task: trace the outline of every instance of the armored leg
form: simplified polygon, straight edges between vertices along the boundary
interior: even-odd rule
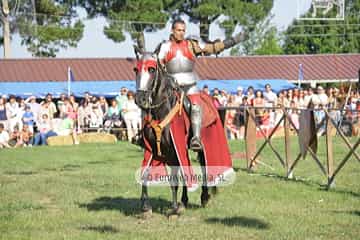
[[[200,135],[202,122],[202,110],[200,106],[198,105],[193,104],[192,106],[191,104],[191,115],[190,117],[193,136],[190,141],[190,149],[196,152],[202,151],[203,147],[202,146]]]

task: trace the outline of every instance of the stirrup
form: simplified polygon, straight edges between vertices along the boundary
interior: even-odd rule
[[[190,149],[195,152],[199,152],[203,150],[203,147],[201,142],[199,138],[195,136],[190,140]]]

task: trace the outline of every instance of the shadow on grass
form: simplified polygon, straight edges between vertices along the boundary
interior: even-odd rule
[[[107,164],[111,164],[117,161],[118,160],[104,160],[102,161],[91,161],[86,163],[92,165]]]
[[[359,193],[352,191],[345,190],[341,190],[334,188],[329,189],[328,190],[327,185],[323,185],[319,190],[324,191],[331,192],[329,193],[345,194],[349,195],[353,197],[360,198],[360,193]]]
[[[297,177],[291,178],[291,179],[281,175],[274,173],[263,173],[251,172],[246,168],[238,168],[234,170],[236,171],[240,171],[245,172],[249,174],[256,175],[269,178],[273,178],[289,182],[300,183],[307,186],[314,187],[318,187],[317,191],[325,191],[333,193],[342,194],[347,194],[352,196],[353,197],[360,198],[360,193],[354,192],[355,191],[342,190],[334,188],[328,189],[328,186],[316,181],[313,181],[308,179],[304,179]]]
[[[238,171],[240,170],[244,172],[252,175],[256,175],[269,178],[273,178],[278,179],[284,181],[299,183],[303,184],[307,186],[320,186],[322,185],[318,182],[307,179],[298,178],[296,177],[292,178],[288,178],[285,176],[274,173],[263,173],[254,171],[254,170],[250,171],[246,168],[239,168]]]
[[[81,230],[92,231],[98,232],[101,233],[117,233],[120,231],[112,226],[108,225],[103,225],[101,226],[85,226],[80,228]]]
[[[84,203],[78,205],[82,208],[87,208],[88,211],[117,210],[127,216],[136,215],[141,214],[141,202],[139,198],[134,198],[112,197],[102,197],[95,199],[90,203]],[[171,206],[171,202],[167,200],[160,198],[149,198],[152,207],[152,211],[161,214],[165,214],[165,211]],[[189,204],[188,208],[193,209],[201,208],[197,205]]]
[[[360,217],[360,211],[350,211],[349,213]]]
[[[261,220],[255,218],[251,218],[239,216],[240,217],[235,217],[215,218],[209,218],[205,220],[206,223],[215,224],[222,224],[226,226],[237,226],[250,228],[261,229],[267,229],[271,228],[269,224]]]
[[[352,211],[331,211],[334,213],[341,214],[345,214],[343,213],[348,214],[358,216],[360,217],[360,211],[358,210],[354,210]]]
[[[68,164],[64,165],[61,169],[58,170],[63,171],[74,171],[82,166],[74,164],[73,164]]]
[[[22,175],[24,176],[29,175],[33,175],[38,174],[38,172],[32,171],[7,171],[5,172],[4,173],[4,174],[9,175]]]

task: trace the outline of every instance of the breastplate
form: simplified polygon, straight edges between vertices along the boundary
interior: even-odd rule
[[[169,74],[174,77],[177,82],[180,86],[186,85],[190,85],[195,84],[198,78],[194,73],[193,70],[195,62],[195,57],[190,50],[188,46],[188,41],[185,40],[179,43],[173,42],[172,41],[169,51],[166,56],[165,61],[166,59],[166,68]]]

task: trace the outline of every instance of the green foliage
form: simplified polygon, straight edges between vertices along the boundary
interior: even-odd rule
[[[255,55],[279,55],[283,54],[283,51],[279,43],[280,43],[279,37],[277,35],[277,31],[276,27],[272,27],[266,34],[264,39],[262,40],[259,48],[255,50]]]
[[[57,53],[61,48],[76,47],[83,35],[84,24],[79,20],[73,20],[76,16],[75,10],[72,1],[56,0],[43,0],[35,1],[35,6],[32,5],[32,0],[22,1],[20,5],[18,1],[10,0],[9,5],[12,10],[11,14],[10,23],[12,33],[17,32],[20,34],[22,44],[27,46],[28,51],[32,53],[33,56],[40,57],[55,57]]]
[[[360,30],[360,0],[346,0],[345,21],[322,21],[318,20],[308,21],[294,21],[292,25],[289,26],[285,33],[284,44],[283,49],[286,54],[307,54],[330,53],[360,53],[360,38],[359,34]],[[335,12],[331,11],[327,17],[335,17]],[[310,12],[305,15],[305,17],[310,16]]]
[[[90,17],[99,16],[99,15],[107,17],[108,22],[108,26],[104,27],[104,34],[109,38],[116,42],[121,42],[125,40],[124,32],[128,31],[131,35],[133,39],[137,38],[143,31],[155,31],[165,27],[165,23],[169,18],[169,14],[164,10],[165,8],[166,1],[160,0],[137,0],[111,1],[113,0],[105,1],[93,1],[83,0],[78,2],[84,7]]]
[[[39,1],[36,1],[36,10],[37,16],[29,23],[27,17],[18,19],[21,23],[19,30],[20,35],[22,38],[22,44],[25,44],[30,52],[35,56],[40,57],[55,57],[60,48],[76,47],[79,40],[80,41],[83,35],[84,24],[79,20],[74,22],[73,18],[76,17],[75,11],[69,3],[61,1],[47,0],[43,0]]]
[[[226,20],[220,23],[220,26],[225,29],[227,37],[232,35],[237,25],[242,25],[249,28],[267,16],[271,9],[273,4],[273,0],[260,0],[256,1],[242,0],[204,0],[200,1],[178,0],[128,0],[118,1],[110,0],[106,1],[84,0],[80,0],[79,4],[85,8],[90,17],[101,15],[108,19],[109,24],[104,30],[105,35],[116,42],[122,42],[125,38],[122,32],[129,31],[133,38],[138,34],[144,31],[155,31],[163,28],[165,23],[171,18],[176,18],[182,14],[186,14],[190,17],[190,21],[200,24],[200,36],[204,41],[209,41],[209,25],[213,22],[221,15],[226,16]]]
[[[226,16],[226,20],[220,23],[220,26],[225,29],[226,36],[230,37],[237,25],[241,25],[246,28],[251,28],[269,14],[273,4],[273,0],[261,0],[257,1],[239,0],[218,0],[196,1],[188,1],[184,0],[173,7],[169,7],[168,11],[173,11],[177,10],[178,14],[183,13],[187,14],[192,22],[200,22],[200,36],[205,41],[209,41],[209,25],[217,19],[221,15]]]
[[[241,48],[239,47],[232,49],[231,55],[278,55],[283,54],[282,46],[281,48],[280,44],[281,40],[278,32],[276,27],[271,24],[272,15],[262,21],[256,25],[255,29],[251,32],[248,40],[243,43]]]

